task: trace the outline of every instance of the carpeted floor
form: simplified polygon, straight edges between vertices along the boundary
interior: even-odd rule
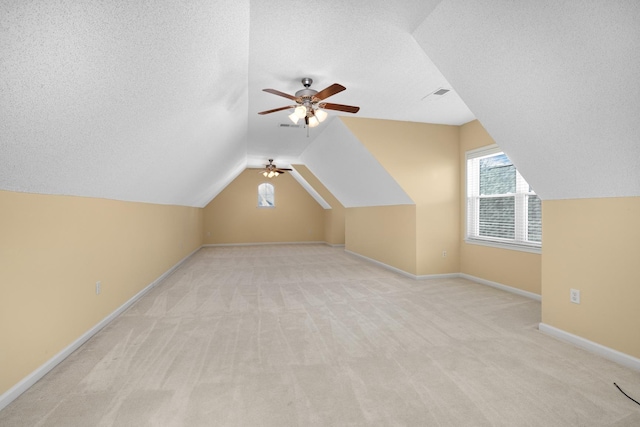
[[[640,398],[640,374],[538,332],[540,303],[462,279],[414,281],[345,253],[342,249],[317,244],[203,248],[181,267],[0,413],[0,426],[363,426],[640,426],[640,408],[612,386],[614,381],[631,395]]]

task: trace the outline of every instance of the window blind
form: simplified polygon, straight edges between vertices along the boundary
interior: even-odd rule
[[[507,156],[495,146],[488,149],[478,150],[467,153],[467,239],[540,247],[542,231],[541,204],[538,197]]]

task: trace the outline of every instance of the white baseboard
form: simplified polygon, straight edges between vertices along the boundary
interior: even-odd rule
[[[417,280],[439,279],[459,278],[460,277],[459,273],[445,273],[441,274],[419,275],[413,277]]]
[[[280,245],[295,245],[318,244],[327,244],[323,241],[301,241],[299,242],[266,242],[244,243],[234,243],[212,244],[203,244],[202,247],[223,247],[246,246],[257,246]]]
[[[537,301],[541,301],[541,296],[537,294],[495,282],[473,276],[463,273],[453,273],[424,275],[415,275],[402,270],[379,261],[345,249],[346,252],[378,265],[382,267],[411,278],[418,280],[435,279],[464,278],[471,281],[496,288],[505,291],[529,298]]]
[[[544,333],[564,341],[568,342],[593,353],[624,366],[635,370],[640,371],[640,359],[634,357],[610,348],[562,330],[544,323],[540,323],[538,329]]]
[[[523,296],[537,301],[541,301],[541,295],[540,295],[513,287],[499,283],[480,278],[470,275],[463,273],[459,273],[458,277],[464,278],[475,282],[481,284],[489,286],[505,291]]]
[[[363,259],[369,262],[373,263],[391,271],[395,272],[402,275],[416,280],[433,279],[455,278],[460,277],[458,273],[423,275],[419,276],[389,265],[355,252],[349,250],[345,250],[345,252]]]
[[[177,263],[155,280],[94,326],[77,339],[15,385],[0,396],[0,411],[23,393],[76,350],[98,332],[127,309],[135,302],[159,283],[171,274],[182,264],[201,248],[198,248]]]
[[[397,268],[381,262],[372,258],[370,258],[361,254],[345,249],[346,253],[350,254],[387,269],[408,277],[416,279],[416,276],[403,270]]]

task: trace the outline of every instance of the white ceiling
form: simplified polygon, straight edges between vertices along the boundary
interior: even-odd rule
[[[335,119],[326,125],[323,131],[305,151],[300,159],[337,199],[345,208],[356,207],[414,204],[414,202],[376,159],[359,141],[341,120]],[[357,164],[357,168],[352,167]]]
[[[640,3],[634,1],[610,3],[559,2],[509,3],[491,1],[423,0],[328,1],[276,0],[262,2],[245,0],[113,2],[87,1],[30,2],[0,0],[0,189],[38,193],[65,194],[202,207],[248,165],[262,164],[272,157],[280,167],[304,157],[319,178],[331,170],[330,151],[312,149],[312,144],[342,124],[333,116],[349,114],[333,112],[327,122],[311,130],[278,127],[287,121],[287,110],[260,117],[257,112],[290,104],[289,100],[261,91],[268,87],[292,94],[302,87],[300,78],[313,77],[316,91],[337,82],[348,89],[330,98],[330,102],[361,106],[360,117],[462,125],[477,116],[544,198],[640,195],[640,177],[637,169],[640,101]],[[455,89],[437,101],[424,97],[439,87]],[[332,174],[337,183],[349,174],[348,167]],[[347,196],[346,205],[361,204]],[[348,131],[338,132],[338,137],[348,139]]]
[[[595,1],[560,1],[510,2],[453,0],[442,2],[414,33],[415,38],[450,81],[494,139],[515,163],[523,175],[543,199],[591,198],[640,195],[640,1],[634,0],[609,2]]]

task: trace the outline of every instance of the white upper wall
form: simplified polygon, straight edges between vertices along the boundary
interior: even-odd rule
[[[412,200],[374,157],[359,141],[339,118],[334,118],[323,124],[326,126],[300,157],[302,161],[339,201],[345,208],[356,207],[414,204]]]
[[[512,2],[447,0],[440,3],[414,33],[416,40],[447,78],[500,147],[506,152],[542,199],[588,198],[623,196],[640,196],[640,33],[640,2],[636,0],[608,2],[600,1],[558,1]]]

